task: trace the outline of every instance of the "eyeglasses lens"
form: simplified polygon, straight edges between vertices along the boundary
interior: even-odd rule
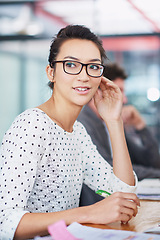
[[[64,64],[65,71],[70,74],[78,74],[81,70],[82,66],[81,63],[78,62],[66,61]]]
[[[87,66],[87,71],[90,76],[95,77],[100,77],[102,75],[103,71],[103,66],[102,66],[98,64],[90,64],[88,65]]]

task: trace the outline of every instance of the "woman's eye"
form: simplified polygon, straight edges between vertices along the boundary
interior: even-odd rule
[[[97,65],[92,65],[94,64],[90,65],[90,69],[95,70],[99,70],[99,66]]]
[[[76,64],[72,62],[66,62],[66,67],[70,67],[71,68],[76,67]]]

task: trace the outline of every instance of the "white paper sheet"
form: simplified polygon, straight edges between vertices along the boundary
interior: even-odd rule
[[[75,237],[80,238],[84,240],[125,240],[160,240],[160,236],[159,235],[144,233],[140,233],[129,231],[114,230],[106,229],[101,229],[84,226],[75,222],[76,223],[73,223],[67,228]]]

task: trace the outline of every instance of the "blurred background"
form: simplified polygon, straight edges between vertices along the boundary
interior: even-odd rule
[[[42,0],[32,0],[28,1],[18,0],[5,0],[0,2],[0,143],[5,132],[9,127],[16,116],[27,108],[34,107],[42,103],[50,97],[51,91],[47,85],[48,81],[45,72],[45,68],[48,63],[49,46],[53,38],[60,28],[64,27],[69,24],[81,24],[88,27],[102,38],[103,44],[108,56],[108,62],[116,62],[126,69],[128,76],[126,83],[126,93],[129,103],[133,104],[141,113],[149,126],[160,143],[160,0],[62,0]]]

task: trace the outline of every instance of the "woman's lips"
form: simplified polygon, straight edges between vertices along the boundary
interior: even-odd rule
[[[90,88],[88,87],[76,87],[73,89],[77,92],[81,94],[85,94],[89,92]]]

